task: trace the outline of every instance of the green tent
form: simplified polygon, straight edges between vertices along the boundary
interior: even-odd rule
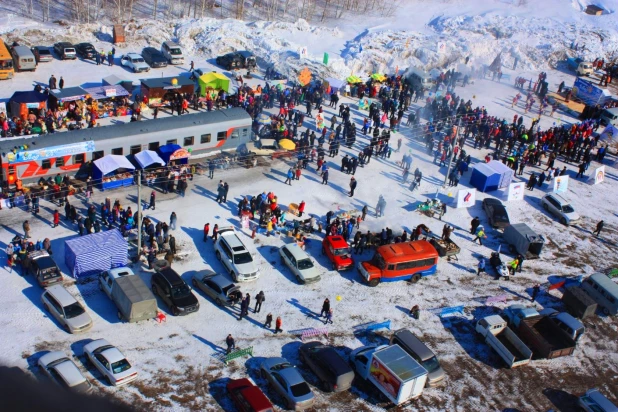
[[[200,89],[200,95],[205,97],[206,93],[206,89],[211,88],[217,90],[222,90],[229,94],[229,86],[230,82],[229,78],[222,74],[215,72],[211,72],[204,74],[198,78],[198,82]]]
[[[351,75],[346,79],[348,83],[354,84],[357,83],[361,83],[363,82],[361,78],[357,77],[358,76]]]

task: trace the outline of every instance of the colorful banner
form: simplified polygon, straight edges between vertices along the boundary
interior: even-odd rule
[[[368,111],[372,102],[372,99],[365,97],[364,97],[358,101],[358,109]]]
[[[602,166],[595,169],[594,182],[595,185],[601,183],[605,180],[605,166]]]
[[[456,208],[470,207],[475,205],[476,197],[476,189],[460,189],[457,195],[457,199]]]
[[[169,161],[182,159],[190,157],[190,152],[186,149],[184,147],[173,152],[169,159]]]
[[[396,399],[400,389],[401,383],[390,371],[390,370],[377,359],[374,357],[371,362],[370,369],[370,374],[377,383],[381,386],[395,399]]]
[[[553,193],[563,193],[567,191],[568,187],[569,180],[569,176],[559,176],[555,178],[554,179]]]
[[[30,161],[36,161],[83,153],[89,153],[95,151],[95,141],[86,141],[59,146],[55,146],[32,150],[26,150],[15,153],[11,152],[7,153],[8,164]]]
[[[308,56],[308,50],[306,46],[303,46],[299,48],[299,58],[302,59],[306,59]]]
[[[520,182],[516,183],[512,183],[509,185],[507,201],[519,200],[523,200],[524,196],[525,184],[526,183]]]

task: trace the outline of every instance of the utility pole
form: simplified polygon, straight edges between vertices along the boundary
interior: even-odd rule
[[[137,170],[137,211],[138,215],[137,228],[137,247],[138,251],[137,254],[138,262],[141,255],[142,247],[141,248],[142,242],[142,224],[143,218],[142,214],[141,193],[141,170]]]
[[[449,177],[451,169],[451,167],[454,155],[454,148],[456,143],[458,139],[459,132],[461,127],[461,118],[459,118],[459,119],[455,135],[452,142],[450,146],[451,147],[451,151],[448,164],[447,171],[446,175],[444,180],[443,187],[446,187],[448,177]]]

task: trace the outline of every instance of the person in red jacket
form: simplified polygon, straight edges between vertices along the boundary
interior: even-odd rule
[[[282,328],[281,330],[282,325],[282,321],[281,317],[277,317],[276,322],[276,328],[274,332],[275,334],[279,332],[283,332]]]
[[[209,222],[204,225],[203,233],[204,231],[204,239],[203,237],[204,242],[207,242],[208,237],[210,228]]]
[[[60,215],[58,210],[55,210],[53,216],[53,228],[57,227],[59,224],[60,219]]]
[[[297,216],[302,217],[305,208],[305,204],[304,200],[299,204],[298,211],[299,215]]]

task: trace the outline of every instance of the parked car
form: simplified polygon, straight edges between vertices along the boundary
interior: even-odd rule
[[[308,254],[297,244],[294,243],[285,245],[280,248],[280,255],[281,263],[285,264],[292,272],[300,284],[316,282],[320,280],[320,274]]]
[[[504,309],[502,317],[515,329],[519,326],[520,322],[524,319],[535,318],[540,315],[538,311],[534,308],[529,307],[519,304],[511,304],[508,308]]]
[[[281,358],[268,358],[262,364],[260,368],[261,375],[283,399],[286,408],[296,410],[304,410],[312,407],[315,401],[315,397],[309,386],[298,370],[285,359]]]
[[[233,52],[232,52],[216,58],[216,64],[226,69],[226,70],[230,70],[238,68],[242,68],[241,63],[242,65],[242,60],[240,56]]]
[[[99,274],[99,288],[115,303],[118,310],[117,314],[119,319],[131,322],[136,322],[155,318],[158,312],[157,301],[145,282],[128,267],[118,267],[103,272]]]
[[[97,51],[92,44],[88,43],[80,43],[75,45],[75,49],[78,55],[85,59],[93,59],[96,57]]]
[[[258,386],[254,385],[250,380],[246,378],[240,379],[231,379],[227,384],[227,389],[237,409],[241,412],[274,412],[273,405]]]
[[[49,62],[53,60],[53,56],[49,48],[50,47],[42,46],[35,46],[31,48],[31,50],[35,57],[37,63],[45,62]]]
[[[93,321],[80,303],[61,285],[54,285],[47,288],[40,298],[44,307],[57,321],[61,323],[67,332],[72,333],[79,333],[87,331],[93,327]]]
[[[499,228],[503,229],[507,226],[511,224],[506,209],[500,200],[495,199],[491,198],[485,198],[482,203],[484,211],[486,212],[490,225],[495,228]]]
[[[556,194],[550,193],[542,197],[541,204],[544,209],[557,217],[562,225],[570,225],[577,223],[581,220],[580,216],[575,211],[568,201],[561,196]]]
[[[62,387],[80,393],[87,393],[92,391],[92,384],[85,378],[80,370],[74,362],[61,351],[53,351],[42,356],[38,361],[38,365],[42,372],[53,381]]]
[[[136,53],[128,53],[121,58],[121,64],[126,67],[132,70],[136,73],[141,72],[149,72],[150,68],[142,56]]]
[[[568,313],[564,312],[559,312],[552,308],[547,308],[540,311],[539,314],[547,316],[568,335],[572,339],[577,343],[578,340],[585,331],[585,326],[577,319]]]
[[[597,390],[599,389],[590,389],[583,395],[579,397],[578,401],[578,405],[583,411],[590,412],[618,412],[618,407],[613,403],[604,395]]]
[[[192,281],[193,286],[201,290],[220,306],[233,306],[243,297],[239,287],[225,277],[210,270],[204,270],[198,272],[193,276]]]
[[[230,275],[235,282],[251,280],[256,280],[259,276],[259,271],[256,266],[252,256],[246,247],[237,235],[233,227],[219,227],[218,237],[214,244],[216,257],[225,267],[229,271]]]
[[[184,56],[181,47],[176,43],[172,41],[166,41],[162,43],[161,50],[162,54],[167,58],[170,64],[184,64]]]
[[[390,345],[397,344],[418,362],[427,370],[428,374],[426,383],[426,387],[434,387],[444,383],[445,373],[433,351],[422,342],[410,331],[406,329],[401,329],[394,332],[390,340]]]
[[[324,238],[322,245],[322,253],[328,257],[331,262],[333,270],[344,270],[354,268],[354,262],[352,258],[352,254],[349,246],[346,240],[341,235],[329,235]]]
[[[168,59],[164,56],[162,52],[153,47],[147,47],[143,49],[141,54],[145,61],[153,68],[159,68],[168,66]]]
[[[240,67],[245,68],[253,69],[257,66],[257,62],[255,57],[253,53],[249,51],[238,51],[237,50],[236,55],[240,57],[240,61],[241,63]]]
[[[59,268],[48,252],[44,250],[30,252],[28,256],[32,259],[31,270],[40,286],[45,288],[55,284],[62,284],[64,279],[63,278]]]
[[[272,156],[273,154],[282,150],[275,139],[261,139],[256,141],[252,142],[245,143],[239,146],[237,150],[240,154],[245,155],[251,153],[260,156]]]
[[[94,365],[96,369],[100,372],[110,385],[115,386],[124,385],[136,379],[138,374],[135,368],[130,364],[122,353],[105,339],[99,339],[89,343],[84,346],[84,354],[89,362]]]
[[[299,354],[300,360],[312,370],[320,380],[325,391],[330,392],[340,392],[348,390],[351,386],[354,378],[354,372],[350,366],[337,352],[332,346],[322,344],[321,342],[313,341],[301,345],[299,349]]]
[[[71,43],[67,42],[59,42],[54,44],[54,50],[58,56],[61,60],[70,59],[76,59],[76,51],[74,47]]]
[[[199,311],[199,302],[189,287],[181,277],[173,270],[169,266],[157,271],[152,275],[151,282],[151,286],[153,294],[160,297],[171,310],[174,316],[186,315]]]

